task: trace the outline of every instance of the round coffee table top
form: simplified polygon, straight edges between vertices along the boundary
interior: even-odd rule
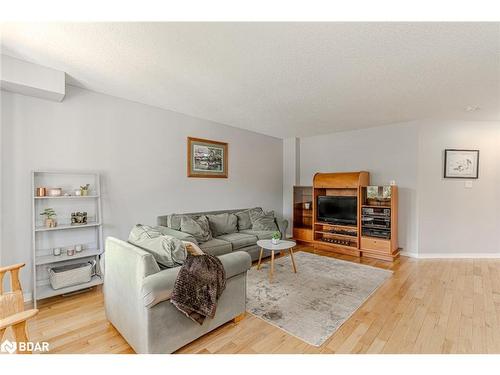
[[[271,240],[260,240],[256,242],[258,246],[267,250],[279,251],[288,249],[292,248],[297,245],[296,244],[295,242],[287,240],[279,240],[278,244],[273,244]]]

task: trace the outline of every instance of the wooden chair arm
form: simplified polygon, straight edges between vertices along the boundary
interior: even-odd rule
[[[37,314],[39,310],[37,309],[30,309],[32,310],[28,310],[24,311],[11,315],[6,318],[0,320],[0,331],[7,328],[7,327],[12,326],[27,320],[33,317]]]
[[[19,264],[9,265],[11,266],[0,267],[0,274],[3,273],[14,270],[17,270],[25,266],[25,263],[17,263]]]

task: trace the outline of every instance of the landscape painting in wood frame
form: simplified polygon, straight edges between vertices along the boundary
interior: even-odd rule
[[[228,145],[227,143],[198,138],[188,137],[187,148],[188,155],[187,156],[187,177],[212,178],[228,178]]]
[[[478,179],[479,175],[479,150],[446,149],[444,157],[444,178]]]

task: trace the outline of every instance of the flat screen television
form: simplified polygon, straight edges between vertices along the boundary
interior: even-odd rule
[[[328,222],[329,223],[343,225],[357,225],[357,197],[345,196],[317,196],[317,217],[318,221]]]

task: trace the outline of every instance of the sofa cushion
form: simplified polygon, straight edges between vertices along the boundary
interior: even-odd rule
[[[242,233],[230,233],[232,234],[227,234],[219,236],[217,238],[231,243],[233,251],[249,246],[254,245],[258,240],[256,236],[250,234]]]
[[[181,217],[181,231],[190,234],[199,242],[204,242],[209,241],[212,237],[209,226],[209,222],[205,216],[200,216],[199,218],[195,219],[191,217],[185,215]]]
[[[206,215],[209,223],[212,234],[215,237],[225,234],[237,232],[237,216],[231,213],[223,213],[219,214],[211,215]]]
[[[218,256],[232,252],[232,247],[231,243],[220,239],[213,238],[210,240],[199,244],[199,247],[206,253],[216,256]]]
[[[148,276],[143,279],[142,288],[141,292],[144,306],[150,308],[163,301],[169,300],[171,296],[178,273],[180,269],[179,267],[167,270],[164,270]],[[219,258],[224,268],[227,280],[231,278],[247,271],[252,266],[252,260],[248,253],[242,251],[238,251],[233,253],[222,255]]]
[[[239,231],[243,230],[250,229],[252,228],[252,224],[250,216],[250,212],[254,212],[258,213],[263,212],[262,208],[258,207],[250,209],[248,209],[240,211],[235,213],[238,219],[238,229]]]
[[[265,212],[250,211],[250,216],[252,223],[252,230],[265,231],[278,231],[278,228],[276,224],[273,211],[268,212],[264,213]]]
[[[275,231],[263,231],[250,229],[248,230],[244,230],[239,233],[243,233],[255,236],[260,240],[271,239]]]
[[[186,249],[181,240],[169,235],[163,235],[163,232],[160,227],[156,227],[138,224],[132,228],[128,239],[129,243],[141,248],[149,253],[153,256],[157,263],[164,267],[176,267],[184,263],[186,256]]]
[[[172,229],[176,230],[180,230],[181,228],[181,220],[184,215],[180,214],[171,214],[166,217],[166,226]]]
[[[235,214],[237,217],[237,221],[238,229],[239,231],[247,229],[251,229],[252,226],[250,218],[249,210],[243,210],[245,211],[236,212]]]
[[[173,237],[178,238],[179,240],[191,242],[196,244],[198,243],[196,239],[191,235],[187,233],[181,232],[182,231],[172,229],[168,227],[162,226],[158,225],[160,226],[154,227],[159,229],[162,233],[162,235],[169,235]]]

